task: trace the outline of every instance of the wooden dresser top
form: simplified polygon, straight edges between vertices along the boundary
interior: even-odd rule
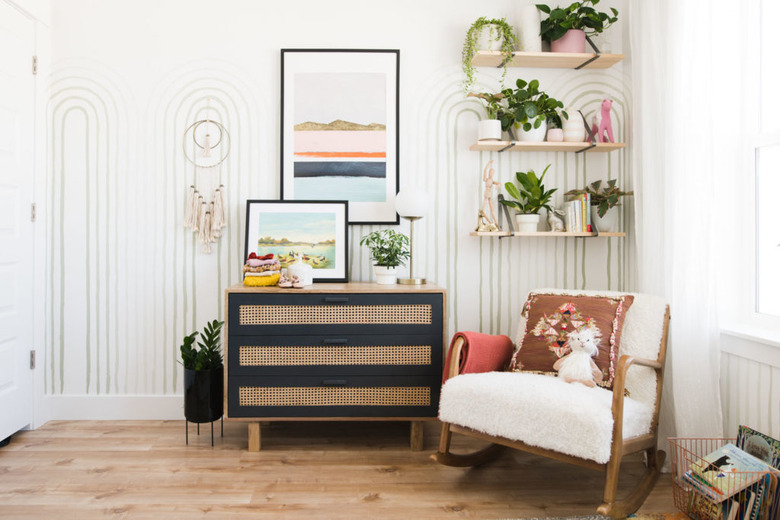
[[[349,283],[318,283],[302,288],[281,288],[277,286],[259,287],[249,287],[239,283],[226,289],[226,293],[285,293],[289,294],[324,293],[396,293],[400,294],[407,293],[445,293],[445,289],[430,283],[419,285],[404,285],[400,284],[384,285],[368,282],[353,282]]]

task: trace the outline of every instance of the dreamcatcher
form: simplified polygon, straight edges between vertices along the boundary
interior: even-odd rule
[[[222,229],[226,227],[224,195],[221,166],[230,152],[230,136],[226,128],[220,123],[211,119],[207,118],[195,122],[188,127],[183,136],[183,149],[185,157],[194,166],[193,183],[189,188],[185,209],[184,226],[191,229],[196,235],[198,240],[203,246],[203,253],[211,253],[211,244],[216,242],[222,235]],[[210,109],[210,101],[207,101],[207,115]]]

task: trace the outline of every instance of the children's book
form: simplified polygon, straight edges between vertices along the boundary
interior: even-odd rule
[[[759,459],[765,462],[776,469],[780,469],[780,441],[746,426],[739,425],[736,446]]]
[[[705,496],[715,503],[718,503],[722,501],[726,498],[720,490],[714,488],[700,476],[694,473],[689,469],[683,476],[683,480],[701,494]],[[696,495],[698,493],[692,493],[692,495]]]
[[[716,503],[704,496],[697,493],[692,493],[688,513],[692,517],[701,520],[723,520],[724,517],[721,504]]]
[[[700,478],[722,496],[721,500],[731,496],[762,479],[764,475],[770,468],[766,463],[740,449],[731,442],[690,465],[692,475]]]

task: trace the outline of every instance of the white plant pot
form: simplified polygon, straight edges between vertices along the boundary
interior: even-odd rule
[[[526,0],[520,0],[520,4],[517,8],[517,20],[518,50],[526,52],[542,52],[542,42],[540,34],[540,12],[537,7],[533,3]]]
[[[502,134],[501,122],[498,120],[493,119],[489,120],[482,120],[478,122],[478,140],[482,141],[491,140],[501,140]]]
[[[603,218],[598,215],[597,206],[592,206],[591,209],[592,218],[599,232],[615,232],[618,230],[619,220],[619,213],[617,209],[614,208],[608,209]]]
[[[516,224],[516,232],[538,232],[538,225],[540,221],[540,214],[518,214],[515,216]]]
[[[568,110],[569,118],[567,119],[562,117],[563,141],[566,142],[584,142],[586,137],[585,123],[579,111],[575,110]]]
[[[490,24],[483,27],[476,42],[476,48],[479,50],[500,51],[504,39],[500,32],[500,28],[496,25]]]
[[[395,285],[397,282],[397,267],[388,267],[375,265],[374,270],[377,284],[386,285]]]
[[[525,131],[521,124],[515,127],[516,136],[518,141],[527,142],[544,142],[547,130],[547,122],[545,119],[538,128],[533,128],[536,119],[529,121],[532,126],[531,131]]]

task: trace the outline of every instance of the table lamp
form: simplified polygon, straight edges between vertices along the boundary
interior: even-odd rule
[[[396,196],[395,200],[396,210],[401,217],[410,221],[410,239],[409,278],[398,278],[397,283],[409,285],[421,285],[426,283],[425,278],[415,278],[413,275],[414,222],[427,214],[429,203],[429,198],[427,193],[423,190],[419,188],[401,189]]]

